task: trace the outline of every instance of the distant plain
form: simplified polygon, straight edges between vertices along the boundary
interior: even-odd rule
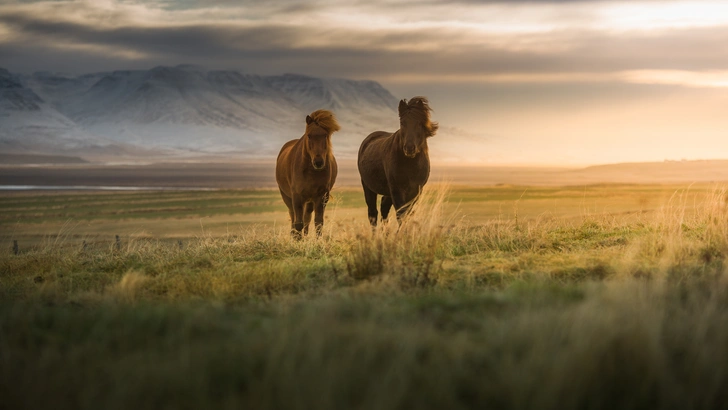
[[[0,245],[8,249],[12,240],[35,244],[50,240],[99,242],[109,242],[117,235],[127,238],[187,239],[242,234],[253,225],[284,232],[290,225],[288,214],[277,190],[272,188],[240,189],[140,191],[12,191],[0,195]],[[449,193],[443,205],[446,211],[460,222],[471,224],[482,224],[519,218],[523,221],[553,218],[569,220],[591,217],[607,217],[632,220],[654,214],[676,191],[689,190],[690,197],[703,195],[713,189],[714,185],[704,183],[690,186],[686,184],[648,185],[624,184],[607,184],[559,187],[547,186],[516,186],[508,185],[484,187],[432,184],[432,188],[447,185]],[[366,209],[361,191],[353,187],[335,188],[326,215],[326,223],[338,226],[349,224],[359,227],[366,223]]]
[[[172,162],[162,162],[151,159],[147,162],[131,161],[72,163],[73,157],[52,158],[40,157],[35,163],[32,157],[27,157],[24,164],[14,164],[9,161],[0,166],[0,185],[75,186],[120,186],[190,188],[275,188],[274,169],[276,159],[219,159],[203,157],[192,160]],[[440,163],[433,161],[430,182],[472,186],[508,185],[531,186],[567,186],[604,183],[657,184],[728,181],[728,160],[705,160],[701,161],[675,161],[654,163],[633,163],[562,167],[552,166],[534,166]],[[340,159],[336,187],[361,187],[354,159]]]
[[[96,235],[126,235],[139,237],[188,238],[204,235],[224,235],[248,225],[263,225],[285,230],[289,224],[287,212],[277,191],[274,176],[274,159],[211,162],[209,157],[192,162],[171,162],[115,164],[85,163],[0,165],[0,186],[51,188],[40,190],[26,189],[0,191],[0,224],[3,242],[24,237],[36,243],[41,238],[60,235],[77,238]],[[454,165],[433,163],[430,185],[447,185],[451,191],[445,206],[469,223],[484,223],[513,216],[517,211],[521,219],[532,219],[546,216],[573,218],[588,215],[610,215],[622,217],[655,211],[677,190],[691,187],[692,192],[700,192],[721,181],[728,181],[728,160],[619,164],[576,168]],[[326,218],[336,224],[365,221],[366,210],[354,160],[339,160],[339,174]],[[128,188],[132,191],[115,192],[114,188]],[[38,157],[38,162],[48,161],[48,157]],[[95,187],[113,189],[95,192]],[[22,158],[32,162],[33,157]]]

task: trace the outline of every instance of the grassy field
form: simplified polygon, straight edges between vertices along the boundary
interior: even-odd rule
[[[115,192],[83,191],[60,193],[54,191],[10,192],[0,195],[0,247],[7,248],[12,245],[12,240],[20,240],[23,245],[37,245],[43,242],[110,241],[117,235],[129,238],[168,238],[181,239],[242,234],[251,226],[273,227],[275,231],[286,230],[290,224],[286,209],[276,189],[249,189],[245,190],[149,191]],[[574,219],[603,215],[621,218],[655,212],[677,191],[686,190],[688,185],[593,185],[584,187],[533,187],[511,186],[487,187],[459,187],[450,189],[444,207],[450,218],[457,218],[458,222],[479,224],[520,217],[523,221],[552,217]],[[366,224],[366,213],[361,189],[345,188],[335,190],[326,216],[333,224],[358,225]],[[712,185],[691,186],[687,195],[695,199],[712,189]]]
[[[671,408],[722,408],[728,401],[728,291],[725,262],[728,251],[728,194],[722,185],[603,185],[572,187],[446,187],[431,185],[401,228],[391,223],[373,233],[368,226],[359,190],[338,189],[328,210],[323,238],[291,241],[286,211],[275,190],[230,190],[105,193],[7,193],[0,198],[0,402],[9,408],[150,408],[549,408],[558,409]]]

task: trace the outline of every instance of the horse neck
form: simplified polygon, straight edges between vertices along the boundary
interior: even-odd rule
[[[395,147],[395,149],[399,152],[403,153],[403,145],[401,139],[401,129],[396,130],[391,136],[391,140]]]
[[[294,146],[296,150],[300,151],[300,154],[295,154],[301,156],[305,158],[310,156],[308,148],[308,141],[307,136],[305,133],[298,141]]]

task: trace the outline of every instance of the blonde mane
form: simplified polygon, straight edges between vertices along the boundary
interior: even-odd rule
[[[312,126],[316,125],[325,130],[331,135],[335,132],[340,130],[341,128],[332,112],[327,110],[317,110],[309,115],[312,120],[311,124],[307,124],[306,131],[306,135],[310,132]]]

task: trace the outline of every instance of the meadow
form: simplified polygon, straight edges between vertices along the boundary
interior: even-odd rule
[[[0,400],[11,408],[353,408],[591,408],[723,408],[728,399],[728,292],[725,262],[728,251],[728,191],[716,184],[672,185],[504,186],[474,187],[431,184],[404,224],[389,223],[371,232],[359,189],[335,189],[322,238],[290,239],[286,210],[277,191],[267,189],[137,192],[17,192],[0,195]]]

